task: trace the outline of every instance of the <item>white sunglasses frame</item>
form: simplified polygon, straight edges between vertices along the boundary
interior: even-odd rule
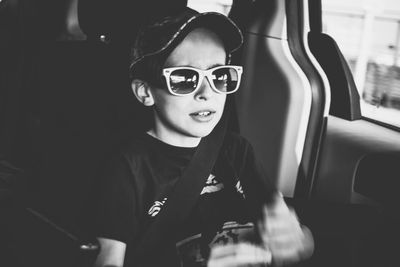
[[[167,87],[169,92],[173,95],[178,96],[185,96],[195,94],[200,88],[204,78],[206,76],[211,88],[216,92],[220,94],[230,94],[235,92],[239,89],[242,75],[243,71],[243,67],[235,65],[222,65],[220,66],[214,67],[207,70],[203,70],[191,67],[176,67],[164,68],[162,73],[166,80]],[[186,69],[193,70],[197,72],[199,76],[199,81],[198,79],[197,87],[191,92],[187,94],[181,94],[173,92],[170,83],[170,76],[173,71],[177,70],[181,70]],[[212,72],[219,69],[225,68],[227,67],[232,68],[236,70],[238,74],[238,78],[237,85],[235,89],[229,92],[223,92],[217,89],[212,81]]]

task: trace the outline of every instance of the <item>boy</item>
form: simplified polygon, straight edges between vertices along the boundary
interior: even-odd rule
[[[188,164],[201,140],[212,132],[222,117],[227,96],[239,88],[242,67],[228,65],[230,54],[242,44],[242,33],[230,19],[218,13],[199,13],[187,8],[176,13],[148,24],[140,30],[132,51],[131,68],[132,90],[138,101],[152,110],[153,122],[147,132],[137,136],[117,154],[106,169],[100,192],[97,236],[101,247],[95,266],[177,266],[181,263],[214,266],[239,266],[256,263],[269,264],[272,260],[274,264],[297,261],[312,254],[313,246],[312,236],[306,227],[301,227],[293,211],[289,210],[274,186],[266,178],[256,161],[251,147],[247,141],[232,132],[226,134],[216,163],[203,188],[193,210],[178,230],[173,232],[170,240],[145,261],[134,256],[141,239],[169,198],[177,181]],[[259,241],[250,235],[253,231],[252,222],[256,222]],[[262,208],[264,216],[258,216]],[[193,245],[193,239],[199,242]]]

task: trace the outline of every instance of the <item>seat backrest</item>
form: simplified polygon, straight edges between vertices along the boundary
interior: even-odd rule
[[[296,186],[296,182],[302,157],[311,105],[311,86],[307,76],[289,50],[289,37],[287,33],[288,17],[287,1],[275,0],[277,1],[245,1],[235,1],[231,13],[232,18],[236,20],[243,31],[245,36],[245,42],[240,56],[234,58],[244,66],[244,76],[242,85],[236,96],[238,118],[241,132],[253,145],[258,156],[272,179],[276,180],[280,188],[286,196],[293,196]]]

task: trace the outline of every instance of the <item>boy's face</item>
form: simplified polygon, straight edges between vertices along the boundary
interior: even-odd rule
[[[226,99],[226,95],[215,92],[210,86],[208,79],[204,78],[200,88],[193,94],[185,96],[174,96],[165,88],[159,88],[149,87],[154,101],[154,110],[155,122],[153,134],[160,139],[168,143],[181,146],[190,146],[198,143],[199,138],[206,136],[211,132],[221,118],[223,112]],[[200,28],[194,30],[186,36],[184,40],[174,49],[167,59],[164,67],[171,67],[186,66],[206,70],[226,63],[226,54],[223,43],[216,34],[208,30]]]

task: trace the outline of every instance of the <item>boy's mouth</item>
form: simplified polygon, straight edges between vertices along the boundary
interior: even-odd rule
[[[189,115],[194,116],[208,116],[214,113],[215,113],[215,111],[209,110],[201,110],[203,111],[194,112]]]
[[[190,116],[196,120],[203,122],[208,121],[213,117],[211,116],[217,112],[210,110],[201,110],[201,111],[190,113]]]

